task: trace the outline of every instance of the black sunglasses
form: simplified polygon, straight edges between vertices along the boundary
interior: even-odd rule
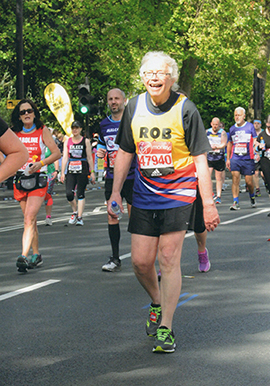
[[[27,111],[28,115],[29,114],[34,112],[34,109],[30,108],[29,109],[23,110],[22,110],[18,113],[21,115],[25,115]]]

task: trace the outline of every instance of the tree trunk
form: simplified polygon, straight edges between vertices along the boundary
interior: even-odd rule
[[[265,34],[263,37],[263,43],[260,48],[259,53],[259,57],[263,60],[265,64],[260,70],[258,74],[258,77],[263,78],[266,83],[267,79],[267,69],[270,56],[270,34]],[[247,117],[250,121],[254,119],[253,98],[253,94],[252,94],[249,105],[248,110]],[[265,6],[263,10],[264,16],[267,21],[270,22],[270,1],[266,0],[265,2]],[[258,110],[257,113],[257,118],[261,120],[262,110]]]
[[[183,61],[182,66],[180,73],[179,80],[179,86],[182,92],[183,91],[189,97],[190,97],[191,91],[196,70],[197,66],[197,59],[191,56],[189,57]]]

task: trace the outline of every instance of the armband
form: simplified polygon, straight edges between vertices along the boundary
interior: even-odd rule
[[[41,165],[44,166],[45,166],[44,162],[42,161],[44,160],[40,160]]]

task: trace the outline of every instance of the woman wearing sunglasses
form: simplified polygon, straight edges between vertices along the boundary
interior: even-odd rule
[[[17,267],[19,272],[25,272],[29,269],[37,267],[43,263],[42,257],[39,252],[37,220],[37,215],[46,195],[47,187],[47,175],[46,177],[47,166],[61,157],[60,152],[52,137],[50,132],[40,119],[40,114],[34,102],[28,99],[22,99],[17,105],[12,113],[12,129],[27,148],[29,155],[28,161],[19,169],[14,180],[14,197],[20,204],[24,217],[24,228],[22,240],[22,253],[17,259]],[[51,152],[51,155],[45,158],[45,152],[47,146]],[[28,254],[32,246],[32,254],[30,260],[28,260]]]
[[[91,144],[89,139],[85,138],[82,134],[82,124],[78,121],[74,121],[71,126],[72,132],[72,136],[64,142],[63,161],[62,159],[61,180],[62,184],[66,179],[66,196],[73,212],[69,220],[69,224],[75,224],[83,227],[84,223],[82,218],[85,205],[85,191],[88,181],[88,176],[90,173],[91,179],[91,183],[95,185],[95,176]],[[75,189],[78,202],[76,202],[75,193]],[[65,176],[66,166],[67,168],[67,172]]]

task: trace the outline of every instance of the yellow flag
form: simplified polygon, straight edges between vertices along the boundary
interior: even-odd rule
[[[51,83],[47,85],[44,91],[44,96],[47,104],[50,109],[57,119],[59,123],[67,135],[70,136],[71,134],[71,125],[74,120],[74,116],[69,96],[64,88],[59,84],[55,83]]]

